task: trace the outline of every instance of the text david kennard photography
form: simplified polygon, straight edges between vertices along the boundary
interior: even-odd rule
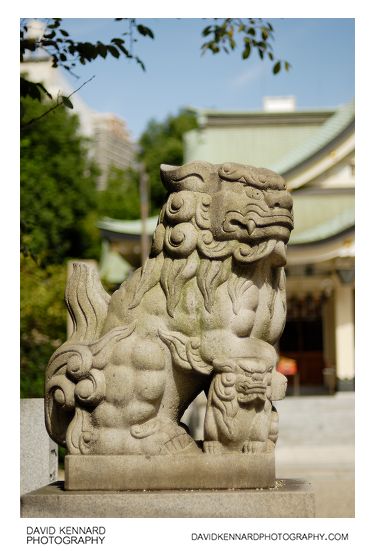
[[[106,529],[102,526],[59,526],[61,527],[47,526],[42,527],[34,526],[27,526],[26,529],[27,534],[26,539],[26,544],[40,544],[44,545],[51,544],[104,544]]]

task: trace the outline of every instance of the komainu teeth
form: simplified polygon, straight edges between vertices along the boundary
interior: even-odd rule
[[[249,235],[251,235],[254,230],[256,226],[255,222],[252,220],[251,220],[247,222],[247,227]]]

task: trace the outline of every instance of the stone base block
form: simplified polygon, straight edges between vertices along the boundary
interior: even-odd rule
[[[22,496],[21,501],[21,517],[26,518],[310,518],[315,516],[314,496],[310,484],[302,480],[286,479],[276,481],[275,488],[266,490],[214,490],[132,491],[115,492],[105,491],[65,491],[62,482],[52,484]]]
[[[252,454],[236,454],[212,455],[203,453],[199,454],[180,456],[117,456],[71,455],[65,457],[65,490],[112,490],[117,491],[132,490],[237,489],[266,488],[275,487],[275,464],[274,453]]]
[[[45,424],[44,401],[41,397],[34,399],[22,399],[21,404],[20,413],[21,429],[20,433],[21,439],[20,453],[21,457],[20,466],[20,478],[21,494],[29,492],[57,480],[58,464],[58,445],[50,439],[46,430]]]

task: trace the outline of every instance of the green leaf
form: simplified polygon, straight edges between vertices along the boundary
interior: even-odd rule
[[[61,96],[61,99],[64,105],[70,109],[73,109],[73,105],[69,98],[65,96]]]
[[[154,37],[153,31],[149,28],[143,25],[139,24],[136,27],[139,33],[144,36],[148,36],[153,39]]]
[[[121,45],[125,43],[125,41],[123,39],[119,38],[115,38],[111,39],[111,41],[112,42],[117,45]]]
[[[211,42],[207,44],[207,47],[211,50],[213,54],[216,54],[220,52],[220,47],[215,44],[215,42]]]
[[[279,72],[281,68],[281,63],[279,60],[273,67],[273,74],[275,74],[279,73]]]
[[[57,48],[57,42],[53,40],[49,40],[42,39],[41,42],[43,46],[55,46],[53,47]]]
[[[122,44],[118,44],[117,47],[127,56],[125,57],[131,58],[133,57],[130,53]]]
[[[210,26],[208,26],[203,29],[201,34],[205,37],[209,35],[211,32],[212,27]]]
[[[107,54],[107,46],[100,42],[98,42],[97,45],[97,49],[98,53],[102,58],[106,58]]]
[[[248,41],[245,45],[244,49],[242,53],[242,59],[246,59],[250,56],[251,50],[251,45]]]
[[[36,86],[42,90],[51,100],[52,98],[52,96],[47,90],[42,83],[36,83]]]
[[[51,29],[55,29],[59,27],[60,25],[60,23],[61,19],[57,18],[55,18],[53,19],[54,23],[48,25],[47,28]]]
[[[85,58],[87,61],[91,61],[91,60],[96,58],[98,53],[95,45],[89,42],[83,42],[85,43],[81,43],[77,44],[77,49],[81,56]]]
[[[107,47],[108,51],[112,54],[113,57],[118,58],[120,57],[120,54],[116,47],[111,45],[108,45]]]
[[[146,69],[145,66],[143,62],[140,58],[136,57],[135,58],[136,62],[140,65],[143,71],[147,70]]]
[[[291,64],[289,62],[285,61],[284,63],[284,67],[286,71],[289,71],[290,67],[291,69]]]
[[[62,29],[59,29],[61,34],[66,37],[70,36],[69,35],[69,34],[66,30]]]

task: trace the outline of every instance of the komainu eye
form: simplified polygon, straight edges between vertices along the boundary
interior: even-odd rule
[[[261,191],[255,188],[247,186],[246,189],[246,193],[248,196],[249,197],[254,199],[261,200],[263,197],[263,195]]]

